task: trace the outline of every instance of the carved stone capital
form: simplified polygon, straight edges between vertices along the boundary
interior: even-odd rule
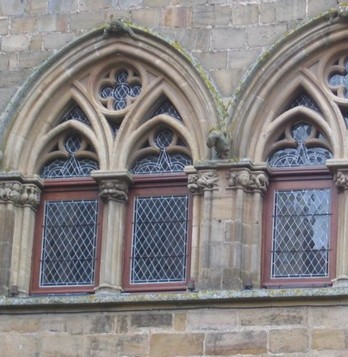
[[[132,177],[128,171],[94,171],[91,176],[99,183],[100,191],[100,197],[105,200],[112,200],[124,203],[128,198],[128,186],[132,181]]]
[[[11,203],[18,206],[30,206],[35,210],[39,204],[41,191],[35,184],[25,184],[18,181],[2,181],[0,184],[0,203]]]
[[[269,182],[268,176],[264,172],[260,171],[256,171],[254,172],[247,169],[244,169],[236,171],[231,171],[229,181],[229,189],[242,189],[247,192],[256,192],[254,191],[266,192]]]
[[[108,181],[102,181],[100,185],[100,196],[102,199],[119,201],[120,202],[126,202],[128,198],[128,183],[120,180],[110,180]]]
[[[189,174],[188,177],[188,187],[190,191],[194,194],[201,194],[206,190],[212,190],[217,187],[219,178],[216,172],[214,171],[204,171],[206,172],[201,172],[193,174]]]

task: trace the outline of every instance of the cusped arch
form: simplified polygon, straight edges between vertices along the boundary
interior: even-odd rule
[[[267,56],[261,55],[253,68],[244,79],[237,94],[233,99],[231,115],[228,124],[232,133],[234,157],[247,157],[255,161],[265,161],[266,146],[270,143],[269,138],[274,129],[273,121],[283,120],[287,105],[296,92],[302,89],[312,97],[321,110],[323,128],[333,146],[333,157],[339,159],[347,155],[348,148],[346,143],[347,131],[344,121],[333,97],[328,91],[326,74],[327,58],[333,58],[336,52],[341,54],[343,45],[346,41],[346,34],[347,26],[336,13],[331,13],[331,19],[325,14],[306,24],[289,34],[275,45],[268,51]],[[312,121],[317,116],[313,115]]]
[[[204,144],[209,128],[217,126],[218,120],[217,104],[207,85],[188,58],[162,39],[138,29],[134,29],[134,35],[106,36],[101,28],[80,38],[56,54],[31,76],[12,100],[7,110],[1,118],[7,129],[3,131],[2,138],[4,156],[1,169],[19,171],[25,174],[32,174],[38,168],[38,162],[27,164],[33,160],[40,160],[35,156],[40,155],[47,138],[51,137],[55,121],[64,106],[73,99],[82,107],[92,124],[93,135],[87,130],[89,139],[95,144],[101,168],[105,170],[115,170],[120,161],[115,157],[131,146],[123,143],[127,140],[115,140],[115,133],[112,129],[112,125],[115,121],[96,106],[92,84],[93,75],[104,68],[111,68],[117,57],[129,58],[132,63],[138,63],[156,77],[163,78],[167,85],[171,86],[172,93],[180,94],[182,100],[174,104],[182,105],[186,124],[186,130],[191,132],[189,140],[192,144],[191,152],[195,160],[208,159],[208,150]],[[158,91],[176,101],[166,88]],[[141,122],[141,115],[139,114],[136,124]],[[135,129],[137,124],[126,125]],[[129,136],[130,128],[124,131]],[[121,142],[125,149],[115,142]],[[48,121],[46,114],[51,113]],[[125,165],[128,159],[123,159]]]

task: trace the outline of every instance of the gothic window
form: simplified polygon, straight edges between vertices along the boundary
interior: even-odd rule
[[[51,157],[40,169],[40,175],[44,180],[44,190],[41,203],[38,210],[36,230],[32,284],[32,293],[83,292],[92,291],[98,279],[98,266],[100,237],[100,215],[101,209],[97,188],[89,173],[99,167],[89,143],[80,135],[76,133],[67,133],[59,138],[53,149],[46,157]],[[74,108],[74,118],[81,118],[81,112]],[[69,120],[68,115],[64,115],[62,121]]]
[[[131,291],[185,289],[189,275],[190,233],[191,200],[187,188],[187,180],[183,171],[185,166],[191,164],[191,160],[178,136],[171,129],[164,128],[152,133],[144,149],[148,151],[147,155],[139,157],[135,162],[131,170],[134,175],[134,185],[131,190],[128,209],[126,254],[125,261],[125,277],[124,286],[126,290]]]
[[[268,157],[268,162],[272,169],[272,180],[265,199],[265,263],[263,267],[264,286],[270,286],[309,285],[328,284],[334,275],[336,201],[336,193],[332,179],[325,166],[326,160],[332,157],[324,135],[314,126],[305,122],[299,122],[288,126],[275,145],[277,149]]]

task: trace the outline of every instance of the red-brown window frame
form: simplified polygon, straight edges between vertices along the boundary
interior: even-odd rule
[[[37,211],[36,221],[34,237],[30,294],[49,294],[72,293],[93,293],[96,286],[98,286],[99,280],[102,230],[102,213],[103,211],[102,202],[99,197],[99,191],[95,181],[90,178],[76,178],[72,179],[48,179],[44,181],[44,188],[40,204]],[[92,199],[98,201],[97,227],[95,267],[95,280],[93,285],[73,286],[64,286],[40,287],[40,267],[41,253],[43,240],[42,234],[44,218],[44,213],[45,201],[60,200],[75,200],[83,199],[87,200]]]
[[[187,186],[187,176],[184,174],[163,174],[161,175],[134,175],[134,182],[130,190],[127,209],[124,252],[123,283],[124,291],[129,292],[162,291],[171,291],[186,290],[190,277],[191,251],[192,219],[192,198]],[[133,215],[135,198],[141,196],[141,197],[157,195],[188,195],[188,211],[187,234],[186,269],[186,280],[182,282],[154,283],[130,283],[131,271],[131,260],[133,232]]]
[[[261,271],[262,279],[262,285],[267,288],[300,287],[318,287],[331,285],[336,273],[336,254],[338,199],[337,189],[327,169],[323,168],[287,168],[285,169],[281,168],[272,170],[272,176],[270,184],[264,198],[263,223],[263,242],[262,246],[263,262]],[[272,278],[271,273],[273,226],[273,204],[275,191],[280,189],[284,190],[301,189],[311,189],[326,188],[330,189],[331,195],[331,215],[329,236],[330,244],[328,271],[328,277],[281,278]]]

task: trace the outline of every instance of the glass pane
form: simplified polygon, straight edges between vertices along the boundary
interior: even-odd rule
[[[318,146],[312,147],[307,146],[306,141],[311,133],[312,128],[310,125],[303,123],[295,126],[292,130],[292,136],[297,144],[297,148],[289,148],[285,147],[277,151],[269,157],[268,162],[271,167],[293,167],[308,166],[325,165],[327,159],[332,158],[332,153],[328,150],[324,148]]]
[[[133,229],[132,254],[131,261],[131,283],[148,283],[171,282],[186,281],[186,275],[187,244],[188,232],[188,196],[160,196],[158,197],[139,197],[135,199],[135,205]]]
[[[330,189],[306,189],[303,190],[276,191],[275,196],[273,222],[272,257],[272,278],[278,278],[324,277],[328,275],[329,238],[330,224]]]
[[[40,273],[41,271],[40,284],[41,287],[55,286],[90,285],[94,284],[96,250],[97,230],[97,222],[98,202],[95,200],[75,200],[71,201],[46,201],[44,215],[43,240],[41,256],[41,262]]]

